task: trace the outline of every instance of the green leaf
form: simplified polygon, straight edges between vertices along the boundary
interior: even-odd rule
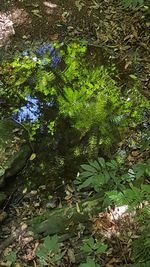
[[[95,241],[94,240],[91,236],[90,238],[84,240],[84,243],[82,247],[81,248],[83,251],[88,252],[92,252],[93,250]]]
[[[59,247],[58,237],[59,236],[55,235],[51,237],[49,236],[47,236],[44,240],[44,244],[45,248],[49,249],[50,250],[57,251],[57,250]]]
[[[85,243],[81,249],[85,252],[88,253],[92,253],[93,251],[93,249],[89,246],[90,245],[86,243],[86,245]]]
[[[41,266],[47,266],[47,261],[43,258],[39,258],[39,263],[40,261]]]
[[[8,252],[10,253],[6,255],[5,258],[6,260],[12,263],[15,263],[16,261],[16,257],[17,253],[14,251],[10,251],[12,252]]]
[[[106,194],[110,200],[116,204],[116,205],[120,205],[124,204],[123,201],[123,193],[121,192],[119,192],[115,190],[111,191],[106,193]]]
[[[143,184],[142,183],[141,188],[143,192],[143,193],[147,193],[150,197],[150,185]]]
[[[34,153],[32,153],[29,159],[31,161],[35,159],[36,158],[36,154]]]
[[[86,263],[82,263],[78,266],[81,267],[100,267],[100,265],[98,265],[98,264],[94,262],[94,260],[88,257],[86,261]]]
[[[146,238],[145,243],[144,241],[144,245],[149,246],[150,248],[150,238]]]
[[[101,244],[97,244],[97,254],[101,254],[105,252],[106,252],[106,251],[108,247],[106,244],[100,243]]]
[[[97,170],[100,171],[101,169],[101,167],[97,161],[95,160],[96,161],[91,161],[90,164],[92,166]]]
[[[136,175],[136,178],[139,178],[144,175],[146,169],[146,165],[141,163],[138,163],[136,164],[132,167]]]
[[[85,188],[91,185],[92,183],[93,177],[91,177],[86,180],[80,185],[79,185],[78,189],[81,190],[79,189]]]
[[[86,177],[84,178],[88,177],[93,176],[93,172],[85,171],[81,173],[81,177]]]
[[[99,156],[98,161],[103,169],[104,167],[105,169],[106,164],[104,158],[100,157]]]
[[[132,74],[128,75],[130,76],[130,78],[134,79],[132,80],[137,80],[137,76],[136,76]]]
[[[42,245],[37,249],[36,254],[39,258],[45,258],[49,250],[50,249],[48,249],[43,245]]]
[[[111,177],[110,176],[109,172],[106,170],[103,171],[103,172],[105,179],[105,183],[107,183]]]
[[[65,252],[64,252],[57,254],[52,257],[52,260],[55,264],[55,262],[59,262],[62,258],[64,256]]]
[[[106,162],[106,165],[112,169],[112,170],[116,170],[118,167],[118,163],[114,160],[109,161],[111,162]]]
[[[150,159],[147,160],[146,169],[146,173],[149,177],[150,175]]]
[[[88,164],[84,164],[80,166],[83,167],[81,168],[87,171],[96,172],[96,169],[90,165]]]

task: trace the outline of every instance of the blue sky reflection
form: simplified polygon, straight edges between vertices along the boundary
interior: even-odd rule
[[[39,114],[40,116],[39,105],[39,100],[35,97],[33,97],[29,95],[27,97],[27,101],[25,106],[21,107],[19,111],[13,114],[13,116],[17,121],[22,122],[26,120],[28,120],[32,122],[34,122],[37,118],[38,120]]]

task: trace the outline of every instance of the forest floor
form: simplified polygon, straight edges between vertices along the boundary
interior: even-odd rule
[[[149,14],[148,7],[136,8],[134,9],[124,8],[120,0],[104,0],[100,1],[76,0],[56,0],[51,2],[49,1],[36,0],[32,1],[27,0],[25,1],[13,0],[9,1],[1,0],[1,12],[8,13],[14,24],[15,35],[11,39],[10,46],[7,47],[8,51],[13,46],[15,50],[20,49],[25,46],[25,44],[31,43],[35,40],[47,40],[69,42],[67,41],[75,39],[82,40],[86,40],[88,44],[107,49],[109,55],[111,60],[115,59],[123,72],[129,71],[134,69],[138,76],[143,80],[147,82],[149,78],[150,46],[149,30],[150,30]]]
[[[10,42],[6,47],[6,52],[20,50],[29,45],[36,40],[43,42],[47,40],[67,42],[74,40],[86,40],[89,45],[96,47],[105,49],[111,62],[116,62],[119,67],[122,74],[130,73],[136,75],[143,83],[144,94],[150,98],[150,41],[149,34],[150,28],[149,15],[145,7],[133,9],[125,9],[120,0],[113,0],[91,1],[85,0],[81,1],[65,0],[53,0],[53,2],[39,0],[29,1],[9,0],[11,1],[1,0],[1,12],[9,15],[14,23],[15,35],[10,38]],[[45,185],[43,184],[36,190],[26,191],[22,185],[20,188],[20,197],[17,204],[11,200],[17,195],[12,196],[6,205],[9,206],[11,201],[12,206],[9,211],[9,215],[4,222],[2,229],[2,239],[9,237],[10,233],[20,227],[24,230],[27,226],[27,220],[39,213],[43,212],[48,197],[45,193]],[[39,240],[32,240],[32,237],[24,238],[21,234],[11,246],[10,251],[17,247],[19,258],[18,262],[15,266],[19,267],[28,266],[38,266],[35,255],[35,251],[40,242]],[[129,251],[126,252],[128,245],[123,237],[119,237],[121,238],[114,242],[114,250],[116,250],[116,254],[110,254],[106,259],[102,259],[103,265],[107,267],[116,266],[122,262],[127,263],[128,259]],[[81,256],[78,252],[76,246],[81,237],[77,236],[73,240],[63,244],[65,253],[64,260],[62,266],[77,266]],[[72,203],[74,192],[74,187],[70,185],[66,185],[63,203],[68,204]],[[107,227],[106,223],[114,227],[112,220],[104,221],[104,225],[100,225],[99,218],[95,218],[93,225],[93,233],[98,232],[100,228]],[[57,196],[53,196],[54,201],[49,204],[53,208],[61,206],[61,201]],[[131,150],[128,156],[129,165],[135,158],[140,156],[138,151],[134,152],[134,156]],[[9,266],[4,261],[0,261],[0,266]],[[80,228],[78,234],[80,235],[83,229]],[[103,218],[107,214],[101,214]],[[78,258],[76,263],[75,254]]]

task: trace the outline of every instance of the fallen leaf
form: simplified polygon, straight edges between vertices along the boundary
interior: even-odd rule
[[[34,153],[33,152],[29,159],[31,161],[35,159],[36,158],[36,154]]]
[[[69,248],[67,252],[70,263],[75,263],[75,257],[74,250],[70,248]]]
[[[58,40],[59,36],[58,34],[54,34],[50,36],[50,38],[53,42],[54,41]]]
[[[82,7],[84,6],[83,2],[80,1],[82,0],[78,0],[74,2],[76,3],[75,4],[79,11],[81,11]]]
[[[127,157],[127,160],[132,162],[133,160],[134,162],[134,157],[130,155]]]
[[[137,77],[135,75],[131,74],[129,75],[130,77],[131,78],[134,80],[137,80]]]
[[[124,68],[126,70],[131,64],[132,66],[132,61],[127,61]]]
[[[138,150],[133,150],[131,153],[133,157],[137,157],[140,153],[140,151]]]
[[[113,257],[106,265],[106,267],[110,267],[114,266],[114,262],[116,264],[117,263],[117,259],[116,259]]]
[[[37,9],[31,10],[31,12],[36,16],[42,18],[42,15],[38,13],[40,13],[41,12]]]
[[[54,4],[50,2],[46,1],[42,3],[47,7],[52,9],[57,7],[57,4]]]

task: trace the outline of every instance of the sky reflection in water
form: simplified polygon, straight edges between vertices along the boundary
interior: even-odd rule
[[[17,121],[22,122],[26,120],[30,120],[28,121],[33,122],[38,118],[40,114],[39,107],[39,100],[35,97],[33,97],[29,95],[27,97],[27,101],[25,106],[21,107],[19,111],[13,114],[13,116]]]
[[[21,107],[19,111],[13,114],[13,116],[17,121],[22,122],[26,120],[28,120],[31,122],[33,122],[39,118],[40,114],[39,106],[40,106],[39,100],[34,96],[28,95],[26,97],[27,101],[25,106]],[[48,55],[49,55],[50,60],[50,64],[51,68],[56,68],[61,60],[61,57],[59,53],[59,50],[54,48],[52,43],[45,43],[41,45],[34,51],[34,54],[42,59],[43,66],[46,65],[47,65],[47,61],[45,60],[45,56]],[[23,57],[28,56],[33,59],[34,62],[35,58],[35,56],[34,58],[32,53],[32,56],[29,50],[27,51],[23,51],[22,54]],[[52,103],[47,103],[47,106],[51,106],[54,104]],[[32,80],[32,76],[30,79]]]

